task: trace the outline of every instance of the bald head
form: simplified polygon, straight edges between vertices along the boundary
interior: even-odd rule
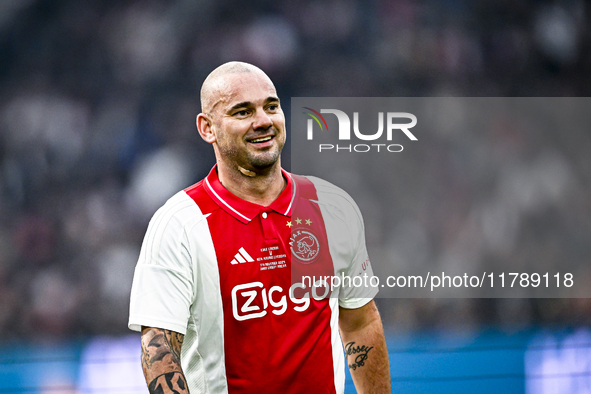
[[[269,77],[260,69],[250,64],[239,62],[231,62],[222,65],[211,72],[204,82],[201,91],[202,112],[197,115],[196,123],[200,136],[207,142],[213,145],[220,178],[233,174],[241,179],[268,175],[273,172],[283,184],[280,168],[280,154],[286,140],[285,119],[275,87]]]
[[[210,113],[215,105],[224,93],[229,90],[229,75],[244,73],[257,73],[262,75],[272,83],[269,78],[262,70],[255,66],[248,63],[233,61],[221,65],[215,69],[208,75],[203,84],[200,93],[202,112],[205,113]]]

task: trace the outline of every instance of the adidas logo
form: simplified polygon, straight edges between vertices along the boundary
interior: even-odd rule
[[[234,259],[230,263],[234,265],[240,263],[253,262],[254,260],[246,251],[243,247],[241,247],[238,252],[234,257]]]

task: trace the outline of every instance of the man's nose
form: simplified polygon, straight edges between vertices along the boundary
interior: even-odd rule
[[[270,116],[266,112],[265,110],[261,108],[262,109],[257,109],[253,122],[253,128],[254,130],[261,129],[266,129],[272,126],[273,122]]]

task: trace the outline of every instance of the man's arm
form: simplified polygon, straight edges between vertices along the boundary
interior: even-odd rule
[[[141,336],[142,360],[142,367],[150,394],[188,394],[189,392],[185,376],[181,368],[180,359],[180,354],[183,341],[184,335],[168,330],[150,327],[142,327]]]
[[[391,393],[390,371],[388,353],[381,319],[374,301],[372,301],[360,308],[354,309],[339,308],[339,326],[342,340],[345,347],[346,359],[355,385],[358,393]]]

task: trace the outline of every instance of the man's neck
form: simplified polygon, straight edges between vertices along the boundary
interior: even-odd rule
[[[281,193],[288,183],[283,177],[279,161],[274,166],[267,171],[256,172],[242,168],[232,168],[226,165],[222,162],[218,162],[217,170],[219,179],[221,183],[228,191],[244,200],[263,206],[269,206]]]

